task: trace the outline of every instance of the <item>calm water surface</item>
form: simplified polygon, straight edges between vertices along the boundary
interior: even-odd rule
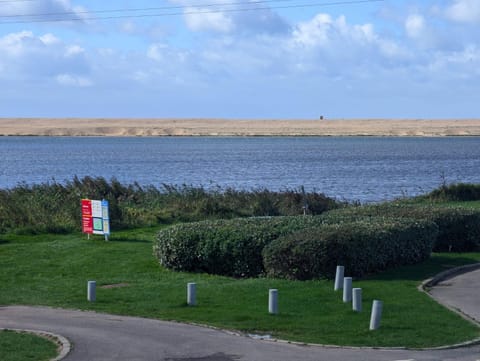
[[[10,188],[23,181],[30,184],[55,180],[61,182],[72,179],[74,175],[112,177],[126,183],[137,182],[143,185],[181,184],[229,187],[240,189],[265,188],[276,190],[304,186],[306,190],[315,190],[340,199],[357,200],[364,202],[377,201],[424,193],[440,185],[443,181],[480,183],[480,137],[416,138],[338,137],[256,137],[252,138],[184,137],[134,138],[24,137],[0,137],[0,188]]]

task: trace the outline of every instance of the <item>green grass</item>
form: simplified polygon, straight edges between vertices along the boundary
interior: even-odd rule
[[[0,262],[2,266],[0,304],[42,305],[198,323],[259,334],[269,334],[279,338],[304,342],[344,345],[395,346],[422,347],[450,344],[480,337],[480,329],[447,310],[416,289],[422,280],[453,266],[480,261],[480,254],[437,254],[421,265],[398,268],[354,283],[354,287],[363,287],[364,312],[357,314],[351,311],[351,306],[341,303],[342,294],[333,292],[333,282],[322,280],[304,282],[268,279],[238,279],[200,274],[179,273],[166,270],[159,266],[152,253],[152,241],[158,228],[113,233],[110,243],[99,237],[89,240],[82,234],[25,236],[15,235],[0,235]],[[372,299],[384,300],[384,312],[381,329],[373,332],[368,330]],[[267,313],[268,288],[278,288],[280,315],[274,316]],[[186,286],[187,282],[197,282],[197,307],[186,306]],[[86,299],[87,280],[97,280],[97,302],[89,303]],[[126,282],[127,287],[107,288],[101,286]]]
[[[5,361],[26,361],[30,360],[35,361],[47,361],[57,356],[57,346],[52,342],[41,337],[25,333],[19,333],[11,331],[0,331],[0,360]]]

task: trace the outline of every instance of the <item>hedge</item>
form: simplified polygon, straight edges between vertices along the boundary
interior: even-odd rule
[[[323,225],[319,227],[312,227],[282,236],[266,246],[263,252],[264,267],[268,276],[283,278],[303,280],[317,278],[331,278],[338,264],[344,265],[348,275],[359,277],[395,266],[418,263],[428,258],[431,252],[433,243],[438,233],[438,227],[432,222],[425,221],[405,220],[398,221],[372,218],[368,220]]]
[[[405,219],[411,219],[424,220],[435,222],[438,226],[439,230],[437,238],[434,244],[433,251],[438,252],[447,252],[449,251],[460,252],[480,251],[480,210],[457,207],[450,207],[437,205],[433,204],[429,205],[418,205],[393,202],[379,205],[343,208],[326,213],[323,217],[325,223],[332,223],[345,222],[359,220],[365,220],[372,217],[380,217],[389,218],[394,220]]]
[[[238,277],[248,277],[257,276],[263,273],[262,251],[265,246],[280,236],[306,227],[310,227],[316,224],[321,224],[321,218],[309,216],[298,216],[296,217],[263,217],[226,220],[203,221],[192,223],[178,224],[160,231],[157,236],[154,253],[162,266],[179,271],[196,271]]]

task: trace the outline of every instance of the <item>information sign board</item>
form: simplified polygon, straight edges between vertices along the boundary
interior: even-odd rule
[[[83,233],[90,234],[94,234],[105,235],[105,239],[110,234],[108,202],[107,200],[98,200],[82,199],[81,203],[82,217],[82,229]]]

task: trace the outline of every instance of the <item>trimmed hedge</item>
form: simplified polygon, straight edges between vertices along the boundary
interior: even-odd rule
[[[296,217],[270,217],[248,218],[228,220],[204,221],[194,223],[178,224],[160,231],[157,236],[154,252],[160,263],[167,268],[179,271],[197,271],[236,277],[248,277],[257,276],[263,273],[262,251],[265,246],[280,236],[303,228],[321,224],[321,218],[308,216],[298,216]]]
[[[196,271],[239,277],[252,277],[266,273],[271,276],[303,279],[331,276],[336,264],[341,263],[348,267],[350,274],[358,276],[379,271],[389,267],[420,262],[428,257],[433,247],[435,251],[474,251],[480,249],[480,211],[472,209],[432,206],[398,203],[389,203],[376,206],[350,207],[327,212],[320,216],[274,217],[264,217],[209,221],[176,225],[159,232],[154,248],[154,252],[162,265],[173,270]]]
[[[361,276],[383,270],[390,267],[421,262],[429,257],[436,237],[438,233],[438,227],[433,222],[408,220],[397,221],[372,218],[364,221],[344,222],[305,229],[297,232],[284,235],[267,245],[263,252],[264,267],[268,276],[293,279],[304,280],[315,278],[330,278],[334,275],[335,265],[343,264],[350,276]]]
[[[374,217],[380,217],[389,218],[394,220],[403,219],[410,219],[425,220],[433,222],[437,224],[439,228],[438,236],[434,244],[433,251],[438,252],[446,252],[450,251],[459,252],[468,252],[480,250],[480,210],[457,207],[449,207],[437,205],[421,205],[398,203],[393,202],[380,205],[344,208],[326,213],[323,217],[325,223],[333,223],[363,220]]]

